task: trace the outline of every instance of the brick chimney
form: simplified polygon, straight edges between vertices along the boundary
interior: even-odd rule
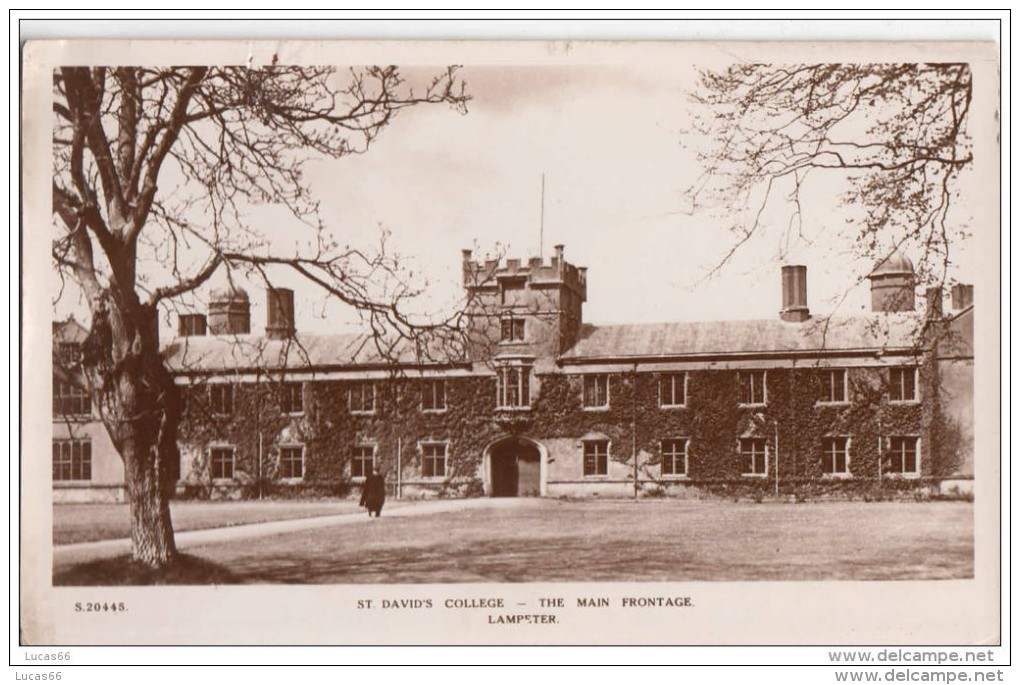
[[[266,335],[269,339],[282,340],[293,337],[295,332],[294,315],[294,295],[293,290],[285,288],[267,288],[267,314]]]
[[[807,303],[806,266],[800,265],[782,266],[782,308],[780,314],[782,320],[788,322],[803,322],[811,318]]]
[[[952,310],[960,310],[972,305],[974,299],[973,290],[974,286],[970,284],[956,284],[951,288]]]
[[[207,320],[205,314],[196,314],[183,314],[179,315],[179,320],[178,335],[182,337],[205,336],[207,332]]]
[[[942,287],[928,287],[925,292],[926,306],[926,319],[931,320],[938,320],[942,318],[943,314],[943,292]]]

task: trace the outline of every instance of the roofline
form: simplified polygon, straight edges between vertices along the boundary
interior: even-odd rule
[[[352,371],[401,371],[431,369],[465,369],[469,370],[473,368],[473,362],[462,362],[448,363],[418,363],[412,364],[390,363],[356,364],[339,365],[333,364],[318,364],[266,367],[262,366],[232,367],[213,367],[202,369],[195,369],[179,370],[171,368],[171,373],[175,376],[182,376],[241,375],[260,374],[268,376],[283,373],[294,373]]]
[[[560,357],[556,360],[558,365],[576,365],[596,363],[632,363],[674,361],[724,361],[736,359],[798,359],[842,357],[916,356],[922,354],[924,349],[916,347],[897,347],[895,348],[867,348],[796,350],[767,352],[760,351],[746,352],[729,352],[627,355]]]

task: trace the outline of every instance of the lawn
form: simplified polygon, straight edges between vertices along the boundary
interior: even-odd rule
[[[188,562],[217,583],[411,583],[798,580],[868,580],[972,578],[973,574],[973,504],[964,502],[827,502],[796,504],[653,500],[635,501],[566,501],[533,499],[516,501],[512,507],[477,507],[450,513],[388,518],[262,538],[256,546],[243,540],[190,548]],[[93,564],[89,572],[55,568],[56,584],[86,583],[93,574],[110,582],[119,561]],[[156,580],[124,578],[124,582],[160,582]],[[190,582],[179,575],[167,582]]]
[[[174,530],[178,532],[262,522],[350,513],[361,510],[355,501],[333,500],[329,501],[245,501],[241,502],[175,501],[171,503],[171,514]],[[55,504],[53,508],[53,543],[57,545],[130,537],[130,512],[127,504]]]

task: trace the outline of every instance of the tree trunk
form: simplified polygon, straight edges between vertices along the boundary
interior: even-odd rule
[[[153,460],[143,456],[159,449],[156,445],[143,444],[151,441],[150,436],[140,435],[141,449],[121,447],[130,504],[131,520],[132,556],[134,560],[152,567],[160,567],[169,564],[174,558],[176,551],[166,488],[161,486],[157,467]]]
[[[133,298],[119,301],[109,293],[93,308],[91,329],[83,345],[82,366],[94,403],[109,434],[123,461],[131,513],[132,555],[134,560],[154,568],[166,566],[174,560],[176,552],[169,508],[169,496],[172,491],[171,466],[179,457],[177,434],[181,411],[180,393],[159,352],[158,321],[155,308],[142,305]]]

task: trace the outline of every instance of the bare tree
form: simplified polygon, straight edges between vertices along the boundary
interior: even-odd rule
[[[924,279],[941,282],[951,261],[951,242],[962,233],[961,225],[951,220],[950,209],[958,201],[960,174],[973,160],[967,125],[972,97],[971,68],[960,63],[838,64],[736,64],[722,71],[703,71],[695,100],[701,111],[694,128],[711,142],[697,153],[705,171],[689,192],[696,207],[704,203],[725,207],[731,217],[738,208],[747,212],[731,226],[736,241],[719,266],[763,227],[763,218],[773,205],[785,203],[787,237],[802,235],[803,203],[809,178],[821,174],[834,175],[844,183],[843,204],[858,207],[864,217],[854,217],[853,246],[859,255],[880,259],[905,242],[922,249],[917,273]]]
[[[54,141],[53,210],[59,230],[52,249],[57,270],[81,288],[92,316],[80,361],[66,374],[86,388],[123,461],[131,506],[133,558],[155,568],[169,564],[176,557],[167,493],[171,461],[179,459],[177,441],[182,399],[160,352],[158,311],[204,284],[218,271],[240,269],[266,276],[267,270],[290,269],[364,314],[381,346],[389,349],[396,339],[413,340],[418,351],[429,349],[428,339],[458,326],[456,319],[426,324],[405,314],[399,305],[414,289],[398,284],[381,295],[377,282],[399,280],[399,263],[387,253],[367,254],[344,245],[324,229],[302,173],[308,160],[362,153],[402,109],[440,103],[465,113],[468,99],[455,67],[448,68],[413,87],[394,66],[348,70],[274,65],[261,68],[234,67],[108,68],[63,67],[53,74]],[[250,226],[246,213],[254,206],[269,203],[283,206],[316,236],[305,249],[279,249]]]

